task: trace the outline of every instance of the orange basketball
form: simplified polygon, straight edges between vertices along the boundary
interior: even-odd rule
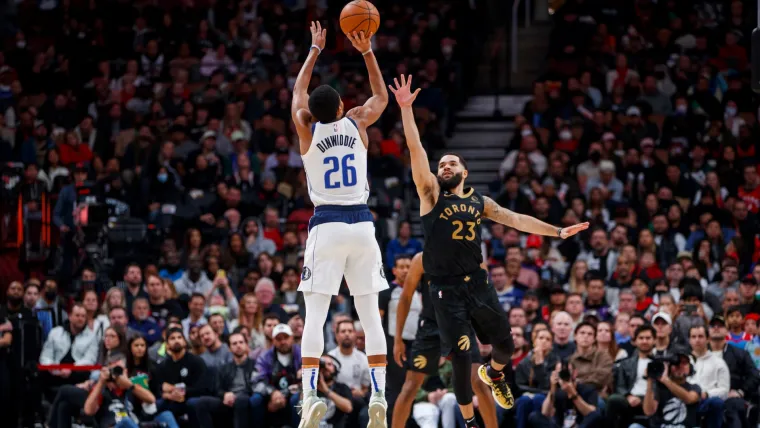
[[[364,31],[365,36],[376,33],[379,27],[380,21],[380,16],[375,6],[367,0],[354,0],[349,3],[342,9],[340,17],[340,23],[341,29],[345,34],[349,34],[355,31],[356,32]]]

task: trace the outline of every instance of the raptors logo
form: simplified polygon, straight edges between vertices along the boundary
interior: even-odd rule
[[[416,357],[415,356],[413,363],[414,367],[418,369],[423,369],[425,368],[427,364],[427,360],[425,356],[421,355],[420,355]]]
[[[312,274],[310,269],[306,266],[304,266],[303,269],[302,273],[301,278],[302,281],[306,281],[310,279]]]
[[[468,351],[469,350],[471,345],[470,343],[470,339],[468,336],[464,335],[459,338],[458,343],[459,349],[464,351]]]

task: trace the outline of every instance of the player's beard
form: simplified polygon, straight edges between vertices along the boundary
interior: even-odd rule
[[[463,178],[462,174],[463,173],[460,172],[453,174],[450,178],[446,179],[439,175],[437,176],[437,180],[441,189],[446,191],[450,191],[458,186],[462,182]]]

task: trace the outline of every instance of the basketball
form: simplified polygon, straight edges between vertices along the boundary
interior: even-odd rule
[[[367,0],[354,0],[349,3],[341,10],[340,21],[341,30],[346,34],[350,34],[355,31],[356,32],[364,31],[366,37],[377,32],[380,22],[380,16],[375,6]]]

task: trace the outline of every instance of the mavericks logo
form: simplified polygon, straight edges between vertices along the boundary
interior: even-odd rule
[[[380,275],[384,280],[386,277],[385,272],[383,267],[382,264],[381,264],[379,268]]]
[[[312,274],[311,270],[306,266],[304,266],[303,269],[302,273],[301,278],[302,281],[306,281],[310,279]]]

